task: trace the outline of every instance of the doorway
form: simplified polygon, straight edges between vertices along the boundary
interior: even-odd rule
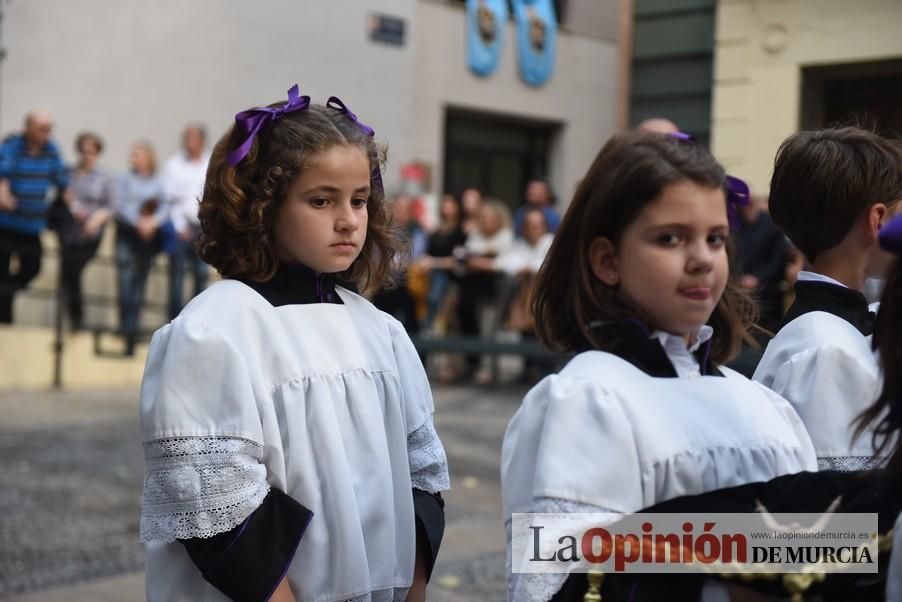
[[[801,123],[802,129],[813,129],[838,126],[853,125],[873,130],[882,135],[892,138],[902,138],[902,60],[894,60],[805,68],[803,72],[803,85]]]
[[[486,196],[500,200],[513,210],[521,205],[527,182],[534,178],[548,179],[549,154],[553,135],[559,127],[556,123],[525,120],[502,116],[452,109],[446,111],[444,177],[443,190],[459,195],[465,188],[476,187]]]

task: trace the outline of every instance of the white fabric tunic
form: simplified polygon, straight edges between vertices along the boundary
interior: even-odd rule
[[[317,303],[274,307],[253,289],[235,280],[220,281],[193,300],[176,320],[159,330],[152,339],[141,394],[141,417],[146,459],[145,496],[140,538],[147,543],[147,598],[152,601],[219,601],[227,598],[204,580],[178,539],[207,537],[234,529],[257,508],[271,487],[279,489],[314,513],[286,574],[298,602],[403,600],[412,581],[415,557],[415,527],[412,486],[433,493],[449,488],[446,457],[432,425],[433,404],[429,385],[416,351],[400,324],[361,297],[342,288],[335,289],[344,304]]]
[[[502,485],[505,521],[517,512],[634,512],[669,499],[759,481],[766,481],[781,475],[817,469],[814,450],[799,416],[784,399],[728,368],[719,368],[724,375],[677,378],[653,377],[612,353],[589,351],[579,354],[558,374],[547,377],[529,392],[506,431],[502,452]],[[510,584],[512,600],[544,601],[550,599],[567,577],[560,575],[514,575]],[[675,337],[656,335],[675,367],[692,360],[684,345],[675,345]],[[680,370],[681,376],[699,372]]]
[[[854,421],[859,414],[873,404],[880,392],[882,379],[877,356],[872,349],[872,337],[863,335],[855,326],[839,316],[823,311],[805,313],[786,324],[769,343],[752,379],[760,382],[788,400],[798,412],[813,441],[821,469],[858,470],[873,467],[880,460],[873,458],[872,428],[853,441]]]

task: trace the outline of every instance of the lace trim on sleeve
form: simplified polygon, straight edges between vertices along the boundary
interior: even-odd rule
[[[343,602],[405,602],[410,588],[399,588],[397,589],[378,590],[370,593],[341,601]]]
[[[151,441],[144,444],[145,460],[144,494],[140,530],[140,542],[166,542],[197,537],[206,538],[228,531],[239,525],[258,507],[269,492],[265,466],[259,462],[264,454],[262,446],[246,439],[227,437],[183,437]]]
[[[875,456],[836,456],[834,457],[819,457],[817,460],[819,471],[829,470],[833,470],[845,472],[875,469],[882,466],[887,458]]]
[[[408,457],[411,476],[412,487],[431,493],[436,493],[450,489],[450,482],[447,459],[445,452],[434,426],[431,416],[424,424],[408,435]]]
[[[569,575],[556,573],[512,573],[511,544],[511,520],[506,520],[507,538],[507,553],[508,599],[525,602],[547,602],[561,589]],[[597,506],[559,498],[541,497],[535,499],[528,513],[610,513],[612,510]]]

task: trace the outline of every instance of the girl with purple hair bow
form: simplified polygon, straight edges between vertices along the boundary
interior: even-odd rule
[[[146,545],[146,588],[149,601],[173,601],[388,602],[425,599],[425,587],[445,528],[441,492],[450,487],[446,456],[433,424],[433,401],[423,366],[403,327],[357,292],[385,286],[401,245],[390,223],[380,172],[381,155],[372,131],[336,96],[319,106],[293,86],[286,101],[237,113],[235,124],[213,150],[200,207],[200,255],[223,275],[153,336],[141,390],[141,418],[145,458],[144,498],[140,534]]]
[[[874,430],[875,444],[879,454],[886,452],[889,457],[886,467],[887,477],[896,480],[902,479],[902,448],[898,438],[902,428],[902,213],[888,222],[881,230],[879,237],[881,248],[896,255],[888,273],[877,317],[873,342],[879,356],[884,379],[882,391],[876,402],[861,416],[859,432],[864,430],[870,422],[878,424]],[[887,601],[902,601],[902,515],[896,523],[894,541],[887,582]],[[879,446],[876,441],[881,438]]]

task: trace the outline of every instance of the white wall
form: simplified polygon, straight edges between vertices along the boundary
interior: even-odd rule
[[[786,0],[778,1],[742,0],[720,0],[718,4],[712,120],[712,149],[729,169],[749,180],[755,190],[763,192],[768,189],[775,155],[780,143],[799,128],[803,67],[873,61],[902,57],[902,0]]]
[[[572,0],[571,18],[580,18],[579,33],[568,27],[559,32],[555,73],[547,84],[537,89],[524,84],[517,73],[513,22],[509,23],[500,69],[485,79],[472,74],[466,66],[464,5],[438,0],[261,0],[252,2],[209,0],[2,0],[1,42],[8,54],[0,65],[0,135],[20,130],[27,111],[45,108],[56,118],[55,138],[71,162],[74,136],[83,129],[96,130],[107,142],[102,164],[116,171],[125,169],[130,144],[141,137],[151,140],[161,161],[177,151],[183,124],[196,120],[206,123],[213,139],[225,132],[238,110],[284,99],[287,88],[295,82],[317,102],[338,94],[389,146],[389,166],[384,178],[390,190],[399,182],[399,164],[416,160],[432,166],[433,190],[438,192],[442,179],[445,110],[450,106],[560,123],[561,128],[552,143],[550,178],[564,207],[603,142],[614,132],[617,101],[617,56],[616,23],[608,23],[604,15],[616,15],[617,0]],[[369,42],[367,19],[373,11],[403,18],[406,23],[406,44],[400,47]],[[17,321],[44,325],[52,322],[52,304],[35,295],[17,295]],[[115,296],[114,271],[95,262],[86,270],[84,289]],[[54,287],[55,261],[50,251],[34,287],[48,289]],[[161,269],[150,278],[149,297],[158,301],[165,299],[165,274]],[[100,317],[100,309],[88,307],[87,322],[111,320],[112,310]],[[101,252],[108,255],[112,236],[108,232]]]
[[[367,13],[377,11],[405,18],[410,28],[416,0],[268,0],[257,2],[223,2],[219,0],[76,0],[11,0],[4,4],[3,45],[9,53],[0,66],[0,132],[17,131],[27,111],[39,107],[51,111],[57,122],[56,137],[68,158],[73,157],[72,142],[78,131],[92,128],[108,141],[103,163],[114,169],[125,169],[129,144],[137,138],[150,138],[162,159],[178,150],[180,128],[191,119],[206,122],[213,138],[224,133],[238,110],[284,99],[287,88],[296,82],[319,103],[334,94],[340,96],[362,120],[372,125],[381,139],[390,140],[396,156],[406,157],[410,129],[409,108],[414,53],[409,42],[402,48],[369,42],[366,30]]]
[[[565,30],[558,35],[557,65],[552,79],[542,88],[529,87],[517,76],[513,22],[509,23],[500,69],[488,79],[476,76],[466,68],[464,7],[437,0],[268,0],[264,2],[97,0],[8,0],[3,4],[2,43],[9,53],[0,66],[0,134],[19,130],[26,112],[39,108],[51,111],[57,123],[55,136],[68,160],[73,158],[72,143],[79,130],[98,131],[108,143],[102,163],[115,170],[125,169],[130,143],[141,137],[153,142],[161,161],[176,151],[182,126],[193,119],[206,123],[213,139],[224,133],[238,110],[283,99],[288,86],[298,81],[303,91],[322,103],[331,94],[340,95],[391,149],[387,185],[397,183],[399,164],[416,159],[433,165],[434,189],[441,183],[444,111],[450,105],[562,123],[561,137],[555,143],[551,175],[560,196],[565,202],[599,146],[613,132],[616,102],[617,46],[605,14],[616,15],[617,0],[605,0],[603,12],[595,4],[598,0],[573,0],[572,14],[593,16],[583,24],[600,28],[596,36]],[[367,17],[372,11],[402,17],[407,25],[406,43],[402,48],[368,41]]]

